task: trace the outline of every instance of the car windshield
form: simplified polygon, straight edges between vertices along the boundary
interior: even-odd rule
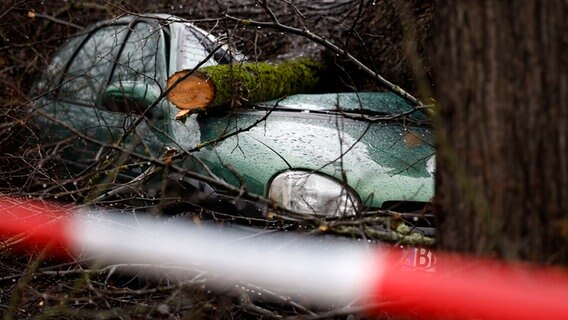
[[[178,46],[179,49],[177,65],[177,70],[192,69],[205,59],[210,53],[211,40],[200,33],[192,26],[186,25],[181,34]],[[204,67],[218,64],[212,56],[201,66]]]
[[[196,27],[195,26],[186,24],[182,29],[178,45],[179,51],[178,57],[177,70],[192,69],[207,58],[207,57],[213,50],[217,49],[212,57],[211,57],[200,66],[203,67],[219,64],[223,64],[230,63],[234,59],[238,61],[243,60],[244,57],[239,53],[233,50],[230,51],[227,45],[219,46],[219,42],[215,37]]]
[[[277,104],[276,109],[283,109],[305,111],[325,111],[323,112],[337,111],[370,115],[394,115],[411,112],[414,108],[397,95],[389,92],[362,92],[358,93],[348,93],[308,94],[300,94],[287,97],[281,100],[273,100],[262,103],[258,106],[266,108],[272,108]],[[421,112],[413,112],[407,116],[416,120],[428,120],[427,116]]]

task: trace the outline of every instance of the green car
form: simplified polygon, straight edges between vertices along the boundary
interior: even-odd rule
[[[230,215],[263,218],[278,208],[299,213],[324,217],[340,217],[366,214],[384,210],[422,213],[434,195],[435,151],[433,145],[433,134],[425,116],[393,94],[364,92],[354,93],[302,94],[222,112],[191,115],[183,121],[175,119],[179,110],[163,96],[167,79],[179,70],[226,63],[243,58],[218,45],[217,39],[204,30],[173,16],[154,14],[134,17],[130,16],[99,23],[71,39],[55,55],[46,73],[37,81],[32,92],[37,108],[37,124],[42,128],[45,140],[59,145],[65,162],[84,173],[99,170],[104,175],[90,178],[108,184],[140,180],[145,198],[160,197]],[[271,200],[258,202],[259,197]],[[156,170],[156,162],[163,166]]]

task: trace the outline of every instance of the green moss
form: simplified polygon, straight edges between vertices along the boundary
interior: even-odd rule
[[[300,58],[275,64],[263,62],[251,63],[244,63],[237,65],[222,65],[203,68],[199,70],[214,83],[216,90],[215,99],[211,106],[215,107],[227,105],[234,101],[249,103],[254,103],[274,99],[293,94],[312,92],[319,81],[323,65],[311,58]]]

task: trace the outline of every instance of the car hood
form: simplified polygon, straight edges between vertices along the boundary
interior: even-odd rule
[[[266,195],[270,181],[277,173],[291,169],[311,170],[324,173],[346,181],[359,195],[367,207],[380,208],[385,201],[430,201],[434,193],[434,160],[433,135],[430,127],[404,126],[396,122],[370,122],[347,119],[339,115],[328,115],[288,111],[273,111],[266,119],[255,125],[258,121],[267,115],[265,111],[235,112],[227,117],[201,117],[200,122],[202,142],[218,140],[222,136],[235,131],[244,130],[238,134],[211,144],[197,154],[217,175],[236,185],[244,182],[250,192]]]
[[[268,101],[260,104],[261,107],[268,109],[274,108],[282,110],[297,110],[302,111],[306,110],[313,111],[335,111],[348,112],[356,114],[374,115],[378,116],[383,115],[399,115],[403,114],[412,120],[427,121],[428,119],[425,113],[414,109],[405,100],[391,92],[355,92],[353,93],[304,94],[293,95],[282,99]]]

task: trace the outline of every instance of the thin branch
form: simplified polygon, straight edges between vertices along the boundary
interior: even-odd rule
[[[278,23],[270,22],[263,22],[254,20],[242,19],[226,14],[225,13],[225,18],[235,21],[244,25],[249,25],[278,30],[292,34],[299,35],[325,47],[340,56],[344,56],[376,80],[383,86],[390,91],[398,95],[410,103],[414,106],[422,107],[423,103],[400,87],[392,83],[376,72],[372,70],[352,55],[347,51],[338,47],[338,46],[328,40],[317,35],[308,30],[303,30]]]
[[[81,26],[67,21],[61,20],[52,16],[40,13],[36,13],[32,11],[31,11],[29,12],[28,13],[28,17],[33,18],[42,18],[60,24],[72,27],[79,30],[83,30],[85,28]]]

